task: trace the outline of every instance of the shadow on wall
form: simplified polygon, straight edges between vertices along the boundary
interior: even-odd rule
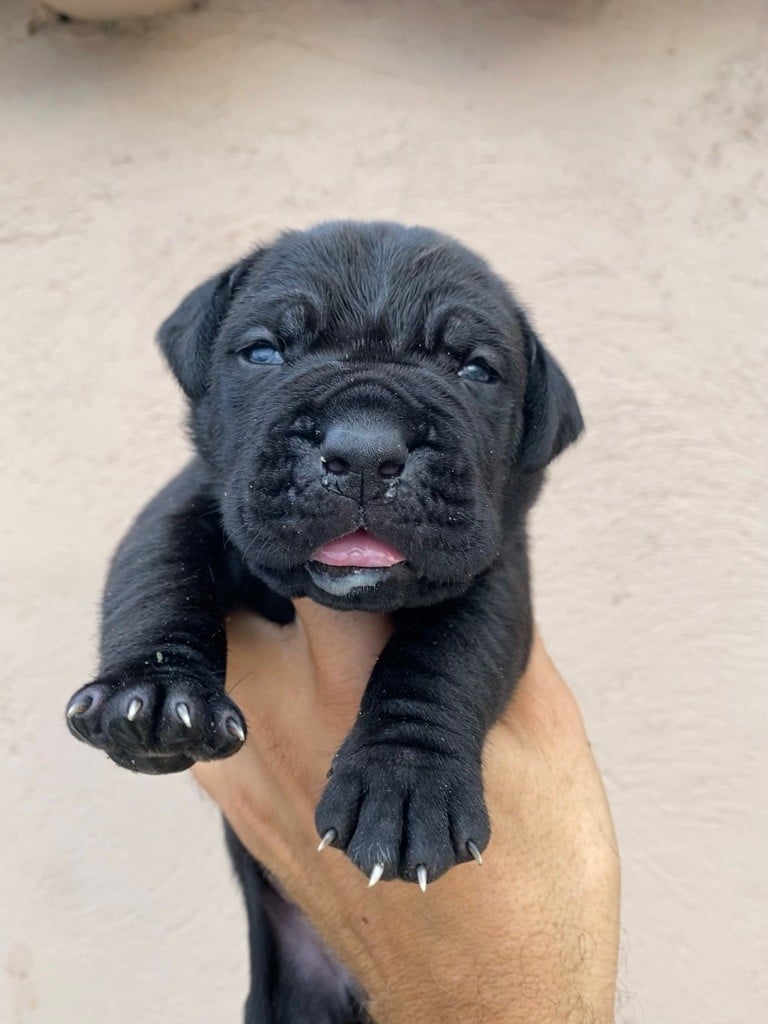
[[[112,21],[129,18],[149,17],[184,8],[193,9],[201,7],[201,0],[45,0],[33,4],[33,19],[42,20],[48,12],[79,20],[102,21]],[[603,6],[606,0],[518,0],[517,6],[527,13],[557,20],[575,21],[587,18]]]
[[[73,19],[103,21],[111,21],[134,17],[147,17],[165,13],[185,7],[190,8],[197,6],[194,0],[47,0],[33,5],[33,19],[43,20],[47,13],[62,15]]]

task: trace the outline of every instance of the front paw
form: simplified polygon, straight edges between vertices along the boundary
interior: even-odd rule
[[[103,750],[120,766],[149,774],[161,774],[182,771],[196,762],[226,757],[236,752],[245,741],[246,729],[242,715],[232,701],[215,685],[192,680],[182,672],[175,672],[160,679],[136,678],[127,681],[101,678],[77,691],[68,703],[66,717],[70,731],[79,739]]]
[[[369,877],[369,886],[381,879],[399,878],[419,884],[422,889],[454,865],[473,859],[482,862],[481,854],[490,839],[490,826],[483,796],[479,760],[437,754],[410,747],[360,746],[342,750],[336,759],[327,786],[316,811],[316,823],[322,847],[332,845],[345,850],[350,859]]]

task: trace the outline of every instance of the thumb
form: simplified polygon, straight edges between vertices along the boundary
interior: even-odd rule
[[[390,620],[383,614],[354,611],[337,611],[320,605],[306,598],[295,601],[297,622],[307,644],[313,666],[318,702],[330,711],[335,709],[347,714],[353,714],[357,711],[363,692],[377,660],[394,630]]]

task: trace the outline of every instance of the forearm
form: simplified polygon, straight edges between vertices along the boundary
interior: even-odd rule
[[[361,908],[358,932],[350,931],[348,911],[334,923],[332,908],[324,908],[323,934],[336,937],[335,950],[370,996],[369,1011],[376,1024],[443,1024],[447,1021],[460,1021],[464,1024],[612,1024],[615,993],[614,921],[606,920],[598,933],[593,915],[561,922],[549,929],[539,910],[522,899],[516,908],[496,890],[497,918],[494,932],[477,920],[488,911],[467,904],[461,934],[446,937],[445,929],[456,925],[454,904],[448,916],[432,911],[426,927],[418,923],[411,940],[431,943],[431,953],[418,955],[415,971],[406,965],[410,943],[404,940],[401,925],[393,921],[391,926],[370,907]],[[417,914],[416,908],[403,906],[396,913]],[[430,934],[416,938],[423,930]]]
[[[110,758],[123,767],[153,775],[186,770],[194,761],[226,757],[243,745],[247,730],[239,710],[224,692],[226,662],[225,603],[227,584],[221,529],[200,468],[193,463],[151,501],[126,535],[111,566],[104,599],[100,669],[96,678],[73,694],[66,711],[68,727],[77,738],[107,752]]]
[[[445,1024],[446,1020],[477,1024],[609,1024],[613,1021],[618,935],[619,860],[597,770],[589,757],[574,758],[566,743],[561,752],[561,763],[550,778],[542,778],[543,763],[531,765],[531,751],[503,749],[507,729],[505,723],[491,733],[487,754],[486,789],[495,834],[479,869],[473,864],[459,866],[429,887],[426,897],[397,882],[374,890],[362,889],[342,861],[328,866],[335,880],[319,879],[313,862],[296,893],[324,935],[369,994],[371,1015],[376,1024]]]
[[[427,728],[437,746],[444,745],[446,752],[455,752],[458,744],[479,756],[488,730],[503,710],[529,656],[532,633],[530,599],[527,586],[521,585],[500,565],[476,582],[464,596],[437,606],[402,611],[395,616],[396,631],[379,660],[361,702],[361,719],[370,719],[381,738],[397,738],[400,732],[404,741],[414,729],[419,740],[420,725]]]
[[[197,768],[199,778],[217,800],[243,842],[279,881],[287,895],[305,910],[320,934],[367,990],[375,1024],[476,1024],[609,1024],[612,1020],[618,944],[619,859],[609,809],[576,704],[539,642],[534,642],[530,662],[511,701],[488,736],[483,755],[485,792],[495,831],[482,865],[460,864],[420,892],[416,886],[394,881],[369,889],[350,860],[331,848],[318,854],[311,816],[332,752],[355,718],[361,687],[387,635],[374,616],[359,616],[351,635],[347,616],[299,602],[297,628],[281,633],[254,619],[235,618],[230,625],[230,672],[241,681],[237,695],[246,713],[260,724],[237,759]],[[286,703],[286,685],[295,698]]]
[[[122,540],[111,566],[104,594],[101,636],[101,675],[134,667],[144,672],[147,657],[153,667],[180,667],[215,674],[223,683],[226,647],[222,598],[225,587],[221,537],[211,503],[205,491],[199,469],[193,463],[151,501]]]

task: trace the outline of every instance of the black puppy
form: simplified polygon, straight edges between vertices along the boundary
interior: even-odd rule
[[[502,710],[528,658],[532,627],[525,520],[542,483],[544,467],[583,430],[574,391],[503,283],[480,258],[431,230],[386,224],[339,223],[287,234],[194,289],[160,328],[159,343],[189,400],[196,457],[145,509],[118,549],[105,590],[100,675],[71,699],[66,715],[72,732],[126,768],[151,773],[179,772],[196,761],[229,756],[245,742],[246,723],[224,691],[226,648],[224,617],[235,606],[248,606],[283,624],[293,617],[290,599],[306,595],[328,607],[392,612],[395,630],[367,685],[358,719],[335,758],[315,819],[322,844],[340,847],[371,880],[399,878],[425,886],[455,864],[480,856],[491,834],[482,791],[481,756],[486,732]],[[228,838],[248,901],[254,981],[247,1012],[249,1022],[361,1021],[353,984],[331,969],[295,977],[310,931],[230,833]]]

